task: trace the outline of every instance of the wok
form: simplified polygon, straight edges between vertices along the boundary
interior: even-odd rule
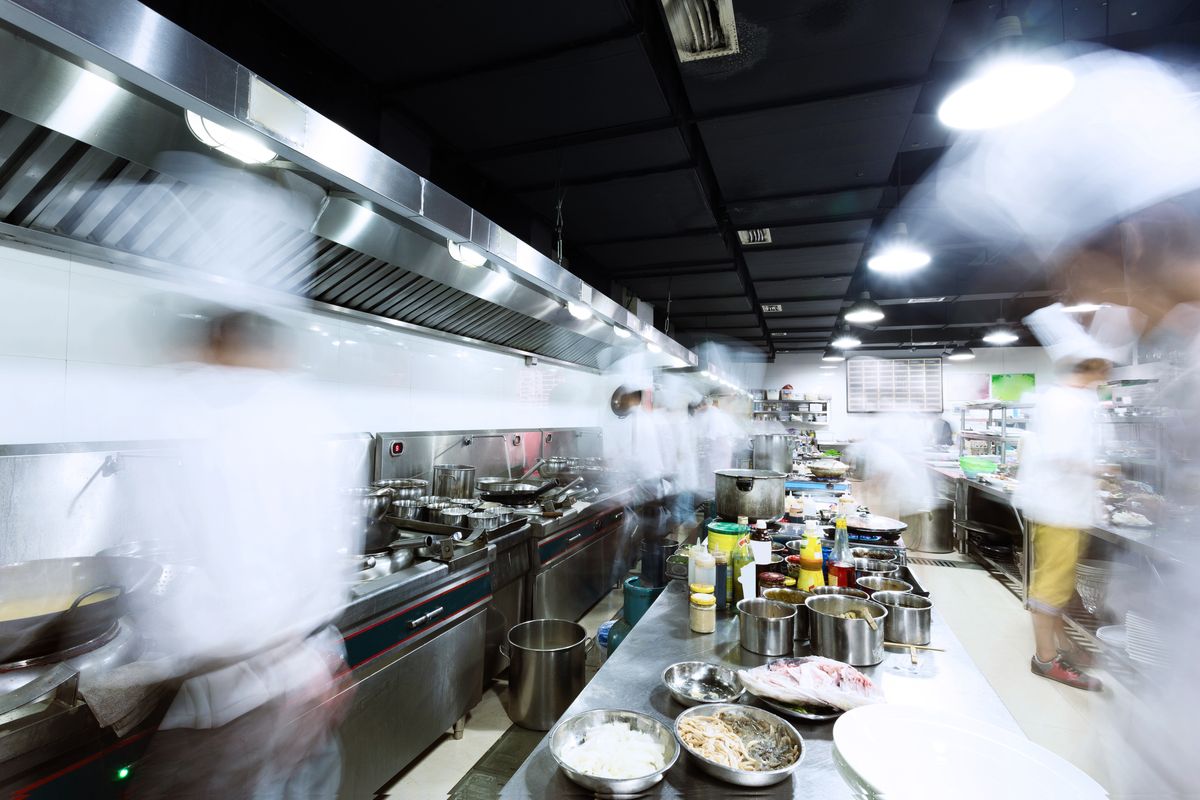
[[[140,558],[94,556],[90,557],[36,560],[0,566],[0,663],[12,663],[50,655],[86,642],[105,633],[123,613],[131,598],[154,586],[161,573],[161,566]]]

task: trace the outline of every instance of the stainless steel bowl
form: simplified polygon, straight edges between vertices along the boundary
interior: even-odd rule
[[[682,746],[695,761],[702,771],[721,780],[740,786],[760,787],[774,785],[787,779],[804,760],[806,750],[803,738],[789,722],[772,713],[749,705],[709,704],[689,708],[678,715],[674,725],[675,734]],[[764,771],[752,771],[730,768],[705,758],[689,747],[680,736],[680,723],[692,716],[710,716],[723,710],[732,710],[768,724],[795,742],[800,751],[796,761],[791,765],[774,770]]]
[[[913,588],[911,584],[896,578],[868,575],[857,580],[858,586],[873,595],[880,592],[911,592]]]
[[[853,562],[857,575],[870,575],[886,577],[894,576],[898,571],[898,567],[894,561],[884,561],[873,559],[867,559],[855,558]]]
[[[708,703],[734,703],[746,692],[735,671],[729,668],[705,662],[690,661],[677,663],[670,666],[663,672],[662,681],[676,701],[686,706],[692,706]]]
[[[763,655],[774,656],[790,655],[793,651],[794,643],[795,618],[797,614],[797,608],[791,604],[759,598],[741,600],[737,603],[740,643],[746,650]]]
[[[885,628],[888,641],[901,644],[928,645],[931,639],[931,619],[933,603],[927,598],[905,592],[890,591],[874,593],[872,600],[887,607],[888,615],[885,621]]]
[[[392,512],[395,517],[408,520],[421,520],[425,518],[425,507],[419,500],[413,499],[401,499],[393,502],[392,507]]]
[[[802,539],[796,539],[790,540],[784,543],[789,554],[800,554],[806,540]]]
[[[409,499],[417,499],[426,494],[430,483],[422,479],[387,479],[377,481],[372,485],[391,490],[392,495],[396,500]]]
[[[558,766],[573,782],[600,795],[630,795],[642,792],[657,784],[678,759],[680,747],[671,729],[661,722],[645,714],[626,710],[598,709],[577,714],[559,721],[549,733],[549,749]],[[664,767],[652,773],[628,779],[618,779],[598,777],[577,771],[564,762],[562,752],[569,744],[584,741],[589,730],[609,722],[618,722],[630,725],[634,730],[652,735],[663,745],[665,756]]]

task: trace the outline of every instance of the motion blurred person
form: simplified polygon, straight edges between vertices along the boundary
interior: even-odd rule
[[[706,516],[712,513],[711,507],[715,497],[716,471],[734,468],[734,453],[742,433],[739,427],[718,404],[718,395],[712,394],[700,405],[694,418],[697,431],[697,456],[700,465],[698,483],[703,489],[699,494],[706,506]]]
[[[1085,542],[1085,530],[1092,526],[1097,502],[1096,437],[1094,418],[1100,406],[1095,388],[1107,379],[1112,363],[1081,346],[1055,360],[1060,374],[1058,382],[1040,395],[1024,440],[1014,504],[1021,509],[1030,528],[1029,540],[1033,558],[1027,606],[1032,615],[1036,651],[1031,661],[1032,673],[1076,688],[1094,691],[1101,689],[1101,681],[1077,668],[1068,657],[1062,613],[1075,594],[1075,569]],[[1043,312],[1062,308],[1056,305]]]
[[[333,798],[339,783],[340,757],[333,728],[339,710],[336,675],[345,668],[340,636],[329,624],[344,604],[348,584],[339,550],[357,552],[334,495],[337,478],[317,433],[333,429],[306,385],[286,372],[290,362],[282,326],[264,315],[243,310],[214,318],[199,364],[182,380],[176,403],[178,427],[189,441],[178,482],[163,498],[163,537],[193,570],[142,621],[159,661],[179,688],[137,769],[131,794],[140,798]]]

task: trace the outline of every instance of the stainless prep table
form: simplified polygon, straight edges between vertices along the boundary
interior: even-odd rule
[[[661,684],[661,672],[672,663],[700,659],[743,668],[760,665],[771,659],[742,650],[738,641],[738,625],[735,615],[721,614],[714,634],[694,634],[688,628],[688,602],[681,582],[673,580],[563,716],[598,708],[622,708],[647,713],[670,725],[682,709]],[[936,611],[933,616],[932,645],[945,648],[945,652],[920,651],[920,663],[913,674],[908,652],[890,649],[882,664],[862,670],[880,684],[888,702],[945,710],[968,715],[1020,734],[1014,719]],[[853,795],[836,770],[832,757],[832,722],[820,724],[793,721],[806,742],[805,760],[789,780],[772,787],[749,789],[726,784],[701,772],[684,751],[660,784],[645,793],[646,797],[702,799],[741,796],[785,798],[849,798]],[[590,797],[591,793],[569,781],[556,766],[544,737],[502,791],[501,798]]]

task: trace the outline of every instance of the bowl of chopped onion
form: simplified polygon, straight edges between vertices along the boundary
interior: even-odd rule
[[[734,704],[710,704],[688,708],[677,717],[674,727],[675,733],[681,744],[703,771],[717,778],[737,785],[757,787],[768,786],[784,781],[795,771],[804,758],[805,749],[802,737],[791,724],[775,714],[750,706]]]
[[[678,759],[680,748],[671,727],[648,715],[628,710],[599,709],[580,713],[558,722],[549,734],[549,749],[557,764],[572,781],[599,794],[612,795],[626,795],[641,792],[657,784]]]

